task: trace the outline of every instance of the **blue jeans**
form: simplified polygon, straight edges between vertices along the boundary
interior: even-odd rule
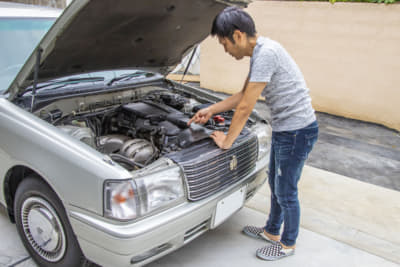
[[[269,182],[271,193],[271,207],[269,217],[266,225],[264,229],[269,233],[273,235],[279,235],[282,222],[284,222],[284,227],[281,238],[281,243],[287,246],[291,246],[295,245],[299,230],[300,218],[300,207],[298,197],[298,190],[297,186],[304,164],[318,137],[318,124],[316,120],[313,123],[301,129],[292,131],[272,132],[272,139],[269,168]]]

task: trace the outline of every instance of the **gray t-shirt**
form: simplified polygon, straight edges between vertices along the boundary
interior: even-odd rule
[[[267,84],[262,93],[271,112],[271,123],[273,131],[290,131],[303,128],[316,120],[315,114],[311,104],[311,100],[308,89],[303,76],[298,66],[285,49],[277,42],[265,37],[258,37],[250,62],[249,82],[266,82]]]

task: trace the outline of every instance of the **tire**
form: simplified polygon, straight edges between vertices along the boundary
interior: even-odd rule
[[[24,179],[17,188],[14,204],[15,219],[18,232],[25,247],[33,259],[39,266],[50,267],[59,266],[61,267],[82,266],[86,261],[73,232],[63,206],[60,200],[54,192],[45,182],[34,176],[31,176]]]

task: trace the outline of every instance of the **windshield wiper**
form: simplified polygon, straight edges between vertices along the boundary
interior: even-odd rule
[[[147,72],[146,72],[133,72],[135,73],[125,74],[124,74],[118,77],[113,78],[106,84],[109,86],[110,86],[115,82],[125,80],[129,80],[133,78],[143,76],[147,77],[151,77],[155,74]]]
[[[52,89],[57,89],[63,87],[67,85],[76,84],[87,82],[93,82],[104,81],[104,77],[86,77],[84,78],[70,78],[62,80],[54,80],[40,85],[36,87],[36,90],[38,90],[52,86],[57,86]],[[32,91],[33,88],[29,88],[25,90],[23,94]]]

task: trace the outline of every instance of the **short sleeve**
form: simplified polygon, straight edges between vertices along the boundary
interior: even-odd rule
[[[278,64],[276,55],[272,49],[263,49],[262,46],[258,52],[251,58],[250,69],[249,82],[270,82],[272,76],[275,72],[277,68]]]

